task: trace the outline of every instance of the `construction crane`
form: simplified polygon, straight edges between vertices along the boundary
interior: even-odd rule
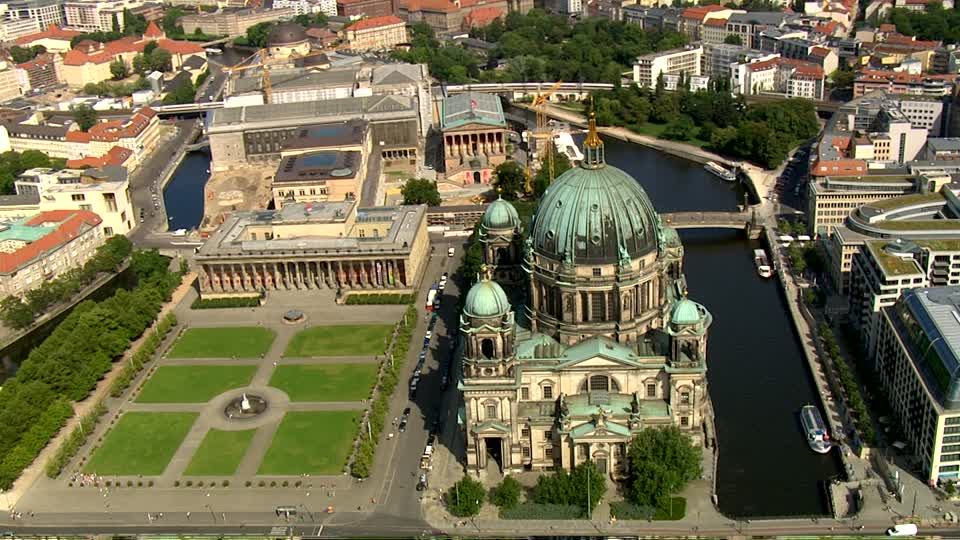
[[[549,182],[552,183],[554,179],[553,130],[548,125],[548,119],[546,107],[550,97],[555,94],[562,84],[562,81],[557,81],[550,89],[535,96],[532,106],[536,114],[536,128],[531,134],[531,138],[538,139],[536,145],[541,154],[541,168],[545,162],[549,172]],[[533,194],[533,182],[529,158],[527,164],[527,175],[525,189],[527,194]]]
[[[272,99],[272,91],[270,71],[270,66],[280,63],[286,63],[286,59],[282,59],[272,63],[268,61],[267,49],[261,49],[252,55],[246,58],[236,65],[225,69],[231,74],[249,69],[258,68],[262,69],[264,100],[265,105],[271,103]],[[296,60],[326,54],[326,51],[313,51],[303,55],[292,55],[288,60]],[[252,60],[254,63],[246,63]]]

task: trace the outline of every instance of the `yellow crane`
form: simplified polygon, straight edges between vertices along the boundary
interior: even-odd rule
[[[258,68],[262,69],[263,86],[264,96],[264,102],[268,105],[272,100],[272,91],[270,71],[271,62],[268,62],[267,49],[260,49],[259,51],[246,58],[236,65],[225,69],[232,74],[249,69]],[[326,51],[313,51],[303,55],[295,55],[290,57],[290,60],[296,60],[326,54]],[[284,60],[279,60],[274,63],[284,63]],[[246,63],[252,60],[254,63]]]
[[[536,128],[531,134],[532,138],[539,140],[536,145],[541,153],[541,166],[547,165],[549,172],[549,183],[554,180],[553,130],[548,125],[549,120],[546,109],[550,97],[555,94],[562,84],[562,81],[557,81],[552,87],[545,92],[535,95],[532,106],[536,115]],[[529,194],[533,193],[533,182],[530,165],[530,161],[528,158],[525,191]]]

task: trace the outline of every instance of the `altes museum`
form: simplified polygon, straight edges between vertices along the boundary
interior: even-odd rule
[[[683,249],[676,230],[663,224],[642,186],[625,172],[604,162],[604,149],[592,118],[581,164],[558,177],[540,200],[526,235],[514,206],[499,199],[486,210],[479,230],[486,264],[478,282],[468,291],[460,321],[463,377],[459,385],[463,395],[468,470],[476,474],[495,464],[505,471],[571,467],[589,458],[603,471],[616,477],[620,470],[632,435],[649,426],[675,425],[701,444],[710,409],[706,377],[706,344],[712,315],[701,305],[687,298],[683,266]],[[508,295],[500,283],[519,295]]]

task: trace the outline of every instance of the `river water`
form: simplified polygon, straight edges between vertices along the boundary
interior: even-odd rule
[[[828,512],[822,484],[842,472],[837,457],[814,454],[807,446],[796,414],[803,405],[816,402],[815,388],[789,317],[785,300],[775,280],[762,280],[755,272],[751,252],[761,244],[746,239],[740,232],[727,230],[692,230],[680,232],[686,251],[685,268],[691,298],[705,305],[714,315],[708,345],[708,382],[716,416],[719,452],[717,490],[720,509],[729,516],[758,517],[813,515]],[[703,170],[702,165],[617,140],[606,140],[606,159],[641,182],[658,211],[734,211],[744,195]],[[210,157],[205,151],[188,154],[165,190],[165,203],[172,218],[170,229],[197,227],[202,218],[204,186]]]

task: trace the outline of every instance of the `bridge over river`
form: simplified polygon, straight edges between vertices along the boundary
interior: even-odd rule
[[[743,212],[684,212],[664,213],[660,215],[663,223],[677,229],[736,229],[743,230],[751,238],[758,238],[763,232],[763,224],[753,211],[745,211]]]

